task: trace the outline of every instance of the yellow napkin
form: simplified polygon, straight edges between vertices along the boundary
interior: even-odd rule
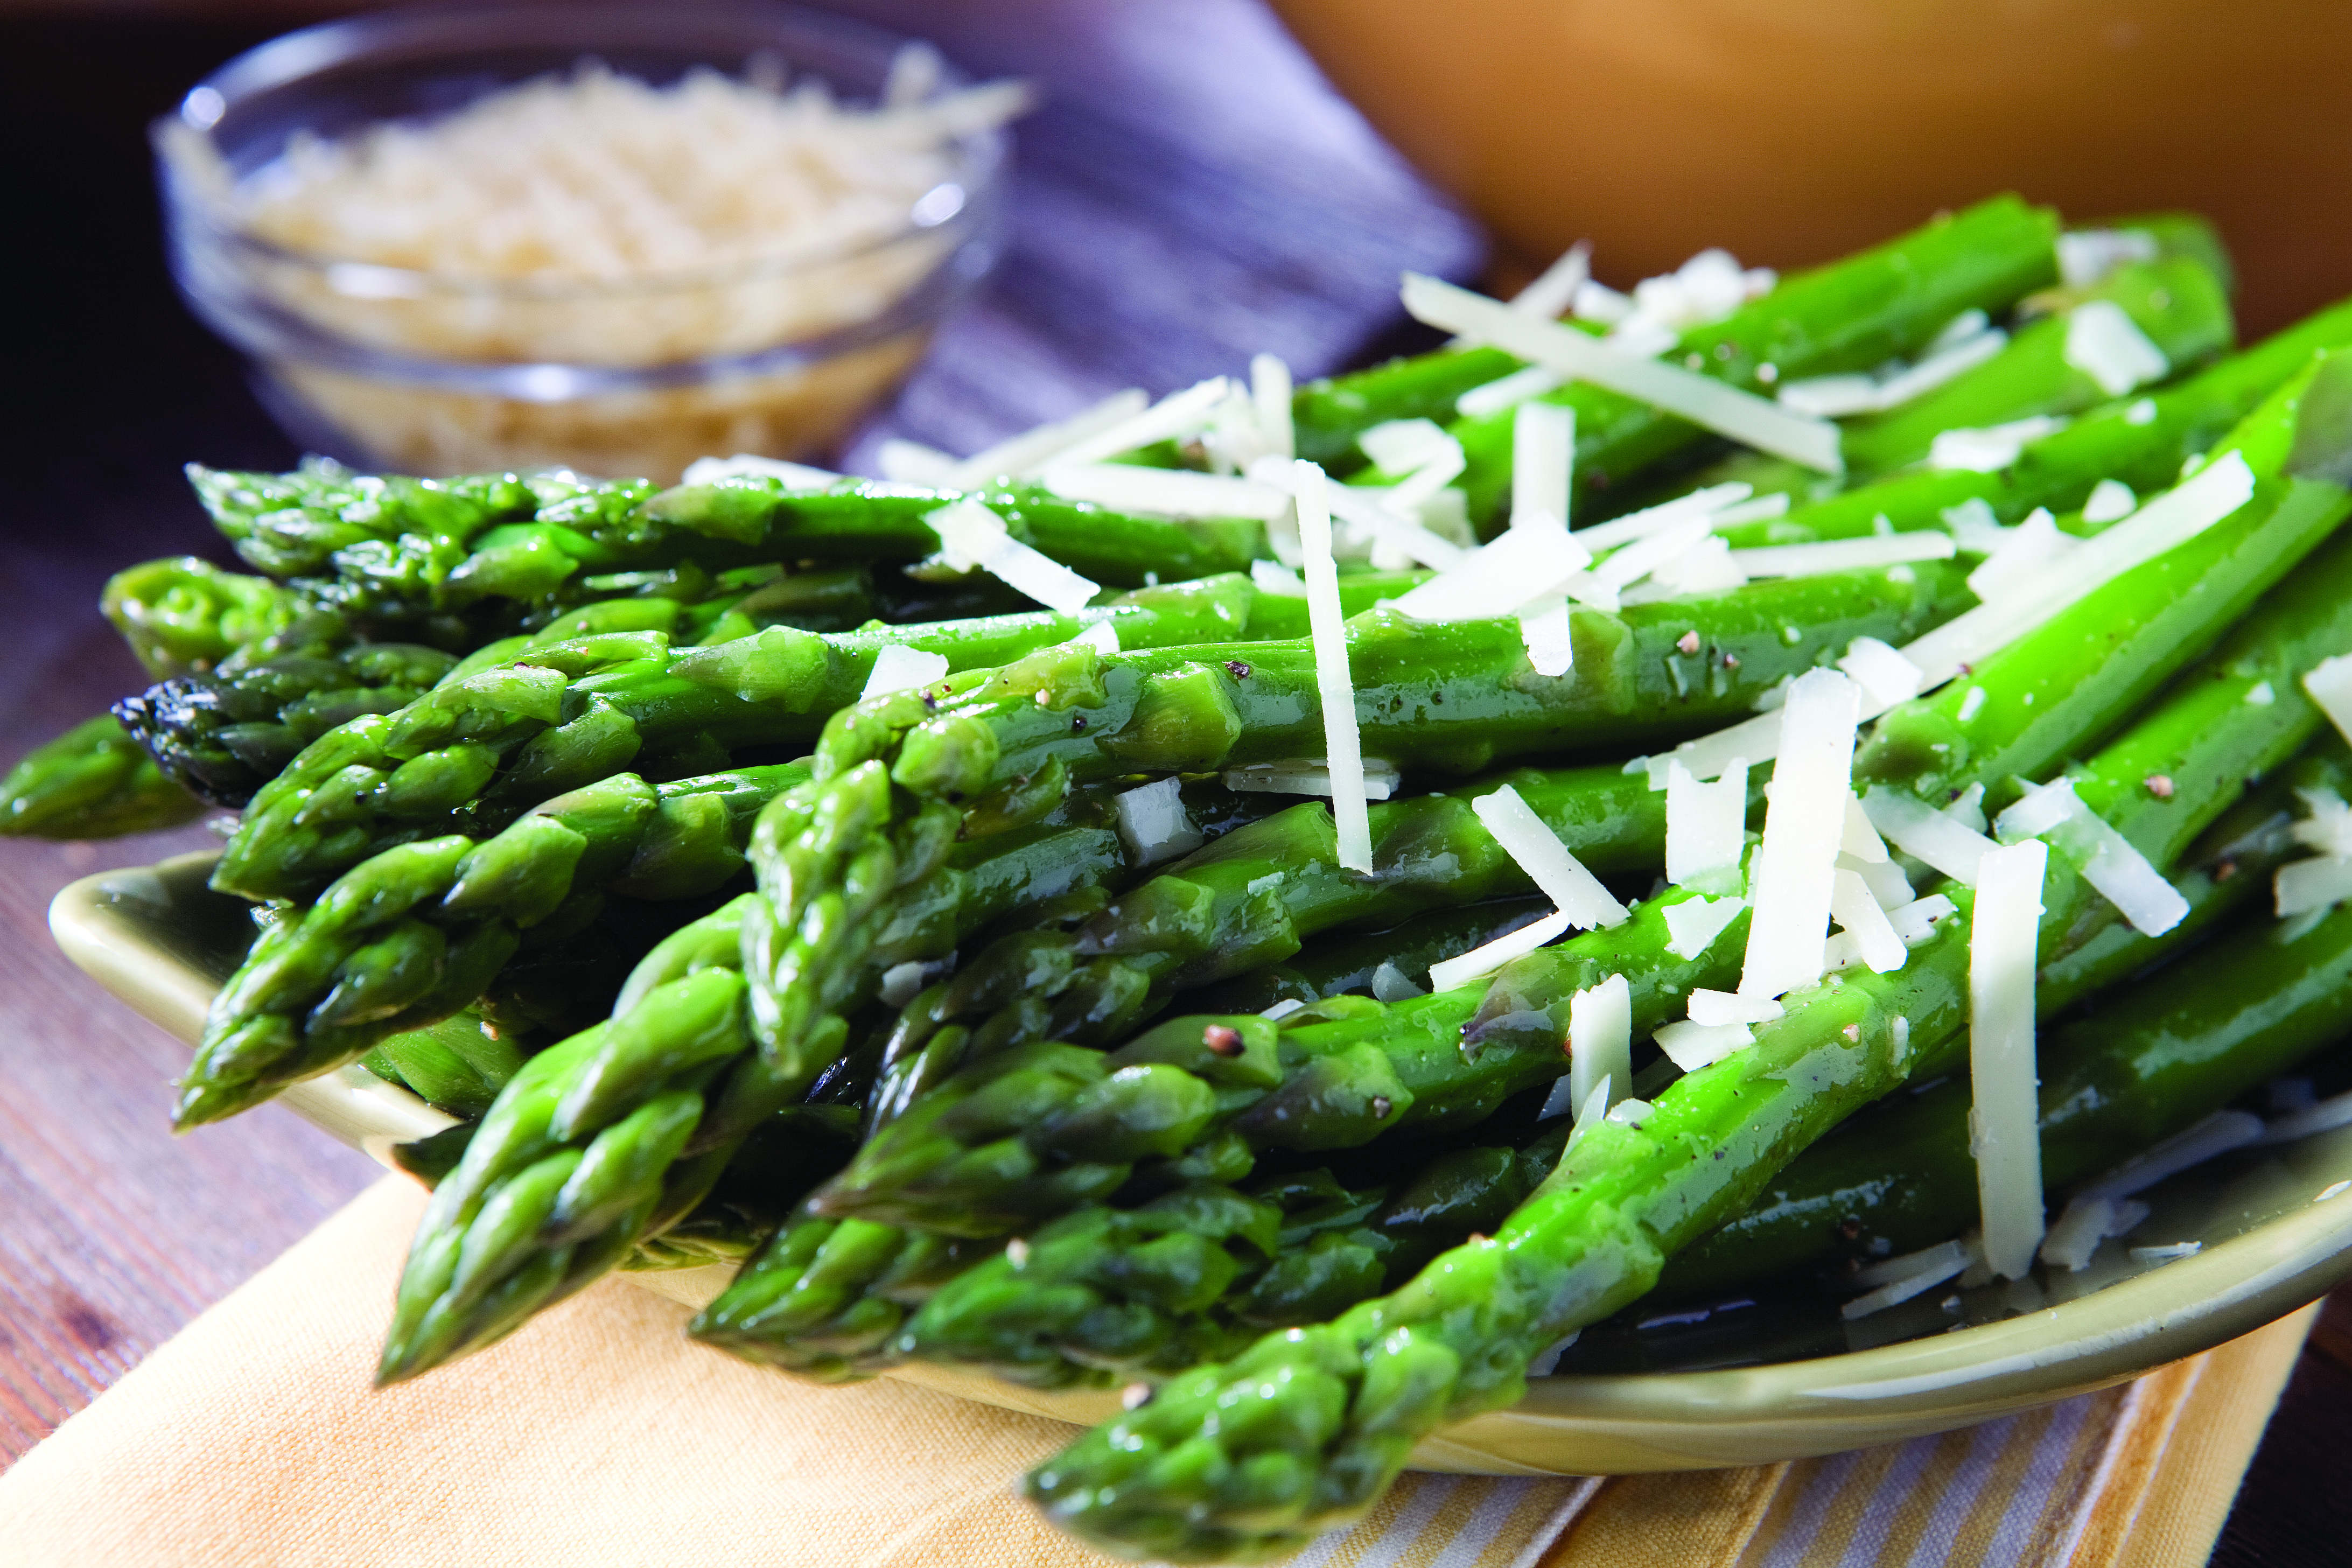
[[[386,1178],[155,1352],[0,1478],[0,1564],[759,1564],[762,1568],[886,1568],[919,1563],[1046,1568],[1105,1562],[1050,1530],[1010,1494],[1010,1479],[1066,1441],[1070,1427],[888,1382],[812,1389],[693,1346],[679,1334],[686,1310],[622,1281],[604,1281],[488,1352],[382,1394],[366,1387],[395,1275],[424,1195],[404,1178]],[[1794,1568],[1832,1563],[2029,1563],[2079,1568],[2201,1563],[2313,1316],[2309,1310],[2242,1341],[2112,1390],[1971,1430],[1822,1460],[1740,1470],[1599,1480],[1408,1476],[1360,1527],[1319,1540],[1292,1561],[1302,1568],[1607,1568],[1634,1563]]]

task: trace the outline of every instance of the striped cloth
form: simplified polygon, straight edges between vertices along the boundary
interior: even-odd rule
[[[2204,1562],[2317,1309],[2314,1307],[2248,1337],[2121,1386],[1952,1433],[1815,1459],[1733,1470],[1609,1479],[1536,1479],[1410,1474],[1357,1530],[1321,1540],[1289,1560],[1289,1568],[2187,1568]]]
[[[367,1377],[424,1194],[404,1179],[387,1177],[196,1321],[0,1476],[0,1563],[10,1568],[408,1568],[415,1563],[485,1563],[507,1568],[1108,1568],[1108,1560],[1054,1530],[1013,1494],[1010,1479],[1067,1443],[1070,1426],[887,1379],[832,1389],[794,1382],[693,1346],[682,1333],[687,1309],[615,1279],[603,1281],[488,1351],[379,1394]],[[2129,1384],[1963,1432],[1829,1458],[1744,1469],[1596,1479],[1407,1475],[1359,1528],[1318,1540],[1290,1560],[1298,1568],[1895,1568],[1928,1563],[2045,1568],[2184,1568],[2203,1561],[2312,1317],[2308,1312]]]

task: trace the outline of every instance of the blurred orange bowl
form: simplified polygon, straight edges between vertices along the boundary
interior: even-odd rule
[[[1865,245],[1994,191],[2012,188],[2080,220],[2158,208],[2191,208],[2216,219],[2239,259],[2244,328],[2261,332],[2352,289],[2352,8],[2336,0],[2278,0],[2228,7],[2205,0],[1274,0],[1275,6],[1338,85],[1408,157],[1473,207],[1504,242],[1536,261],[1591,237],[1601,273],[1619,283],[1672,268],[1698,247],[1724,244],[1748,264],[1799,267]]]

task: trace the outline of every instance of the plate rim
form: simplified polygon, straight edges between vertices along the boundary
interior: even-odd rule
[[[1801,1360],[1696,1371],[1568,1375],[1533,1379],[1519,1403],[1448,1426],[1415,1450],[1413,1468],[1478,1474],[1574,1475],[1717,1468],[1806,1458],[1951,1430],[2107,1387],[2246,1334],[2315,1300],[2352,1273],[2352,1200],[2334,1189],[2196,1254],[2023,1315],[1899,1342]],[[92,873],[60,889],[48,909],[51,932],[68,958],[117,997],[190,1047],[217,984],[184,954],[158,945],[148,933],[168,923],[172,890],[211,865],[217,851],[195,851],[148,865]],[[450,1126],[455,1120],[355,1065],[290,1088],[278,1101],[390,1170],[390,1146]],[[1033,1390],[957,1369],[914,1364],[885,1375],[996,1406],[1088,1425],[1118,1412],[1115,1390]],[[706,1302],[732,1270],[713,1267],[621,1277],[688,1307]]]

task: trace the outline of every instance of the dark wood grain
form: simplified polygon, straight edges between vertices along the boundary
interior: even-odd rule
[[[905,395],[845,454],[848,467],[869,468],[874,441],[900,433],[963,451],[1126,384],[1168,390],[1270,348],[1309,373],[1397,347],[1394,277],[1408,265],[1465,277],[1481,264],[1475,233],[1397,163],[1250,0],[1097,4],[1083,0],[873,0],[842,7],[935,38],[975,71],[1030,76],[1049,103],[1023,131],[1013,253],[982,301],[951,326]],[[16,150],[14,214],[37,215],[37,242],[12,247],[24,309],[10,321],[10,406],[0,426],[0,587],[14,608],[0,679],[0,763],[134,687],[139,672],[89,608],[110,567],[168,552],[224,555],[177,478],[182,461],[279,467],[296,455],[247,393],[236,360],[184,313],[163,278],[142,131],[195,78],[274,26],[16,16],[0,23],[0,57],[14,67],[0,132]],[[175,1141],[163,1119],[183,1050],[70,968],[46,937],[46,901],[74,877],[207,843],[198,829],[90,847],[0,842],[0,1460],[10,1460],[373,1177],[370,1163],[275,1108]],[[2347,1561],[2352,1496],[2331,1477],[2352,1436],[2352,1296],[2332,1305],[2254,1464],[2214,1558],[2231,1568],[2295,1568]]]

